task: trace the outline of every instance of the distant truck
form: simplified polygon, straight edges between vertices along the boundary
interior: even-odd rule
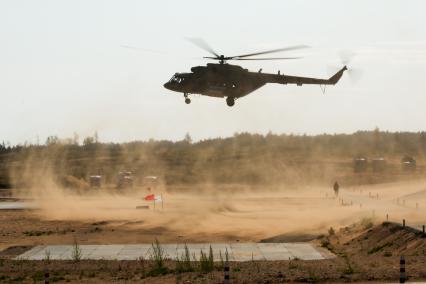
[[[117,180],[117,188],[121,189],[133,187],[133,177],[132,172],[128,171],[122,171],[120,172],[119,172]]]
[[[357,157],[353,159],[353,169],[355,173],[365,172],[368,168],[368,159],[365,157]]]
[[[413,157],[405,155],[401,160],[401,166],[404,171],[415,171],[416,169],[416,161]]]
[[[102,176],[100,175],[93,175],[89,177],[89,181],[91,189],[92,188],[100,188],[102,183]]]

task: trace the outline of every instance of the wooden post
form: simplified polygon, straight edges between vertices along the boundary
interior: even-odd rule
[[[229,267],[229,263],[230,262],[226,261],[224,267],[224,279],[223,284],[229,284],[230,282]]]
[[[404,256],[401,256],[400,259],[400,283],[405,283],[406,277],[405,264],[405,260]]]
[[[389,219],[389,217],[387,213],[386,215],[386,221],[390,220]]]
[[[49,284],[49,272],[47,271],[45,271],[44,276],[44,282],[45,284]]]
[[[403,219],[403,226],[405,229],[405,219]]]
[[[423,235],[425,235],[425,225],[423,225],[422,228]]]

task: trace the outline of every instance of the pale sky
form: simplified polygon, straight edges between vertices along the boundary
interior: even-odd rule
[[[45,141],[47,136],[71,137],[75,131],[82,137],[98,131],[101,142],[158,139],[181,140],[188,131],[194,139],[232,136],[235,132],[316,134],[323,133],[347,133],[375,128],[393,131],[426,131],[426,38],[425,1],[357,0],[313,1],[205,1],[195,0],[167,1],[41,0],[37,1],[1,0],[0,5],[0,88],[1,107],[0,118],[0,139],[14,143]],[[176,72],[188,72],[192,66],[203,65],[209,62],[198,58],[210,55],[186,41],[184,37],[203,37],[219,54],[232,55],[304,43],[313,47],[308,50],[276,54],[280,56],[304,55],[304,59],[291,61],[258,62],[242,62],[242,66],[251,70],[275,73],[279,70],[286,74],[327,78],[341,67],[339,52],[345,49],[357,54],[348,66],[362,71],[362,78],[354,82],[346,73],[336,86],[328,87],[324,96],[318,86],[268,85],[237,101],[233,109],[227,106],[224,99],[193,96],[191,105],[186,105],[182,94],[163,89],[163,85]],[[137,50],[123,48],[124,44],[147,49]]]

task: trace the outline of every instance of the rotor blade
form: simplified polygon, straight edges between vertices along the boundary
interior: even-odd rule
[[[204,40],[200,38],[187,38],[185,39],[189,41],[192,43],[202,49],[217,57],[219,57],[219,56]]]
[[[363,70],[359,68],[354,68],[350,66],[346,67],[348,68],[346,73],[348,77],[352,83],[356,83],[361,80],[361,79],[363,76]],[[340,71],[341,66],[327,66],[327,74],[330,76],[334,75],[339,69]]]
[[[267,54],[278,52],[294,50],[309,48],[309,46],[303,45],[295,45],[297,46],[293,46],[277,49],[271,50],[254,53],[248,54],[240,55],[229,57],[229,59],[236,58],[250,57],[251,56]]]
[[[304,57],[283,57],[281,58],[238,58],[232,59],[231,57],[231,60],[248,60],[246,61],[251,60],[285,60],[300,59]]]

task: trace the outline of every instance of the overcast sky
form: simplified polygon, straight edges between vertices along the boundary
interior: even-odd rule
[[[71,137],[75,131],[82,137],[98,131],[100,140],[104,142],[155,139],[181,140],[188,131],[195,140],[219,136],[224,137],[242,131],[257,133],[346,133],[375,128],[393,131],[426,131],[426,23],[424,16],[426,1],[360,1],[300,1],[201,1],[197,0],[165,1],[118,1],[2,0],[0,4],[0,139],[14,143],[45,141],[47,136]],[[324,96],[319,86],[268,85],[237,101],[233,109],[227,106],[224,99],[193,96],[191,105],[186,105],[182,94],[163,89],[163,85],[176,72],[188,72],[192,66],[203,65],[208,62],[197,58],[210,55],[186,41],[184,37],[203,37],[220,54],[231,55],[297,44],[312,45],[312,49],[278,54],[283,56],[304,55],[304,59],[291,61],[257,62],[243,62],[243,66],[256,72],[260,67],[266,72],[322,77],[326,78],[341,67],[340,52],[349,50],[357,54],[349,64],[357,74],[362,70],[362,78],[354,81],[346,73],[336,86],[328,87]],[[123,44],[143,48],[139,50],[123,48]]]

